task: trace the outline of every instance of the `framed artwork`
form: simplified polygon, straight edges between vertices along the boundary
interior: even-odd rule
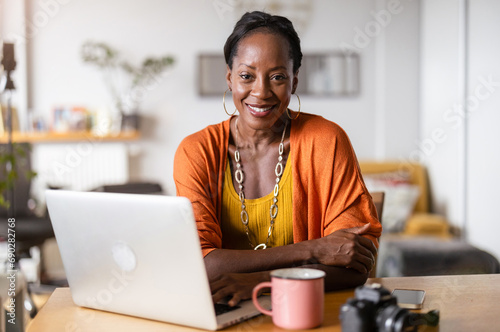
[[[329,52],[323,53],[304,54],[302,61],[302,65],[299,71],[299,83],[297,89],[297,93],[302,96],[347,97],[355,97],[359,95],[360,91],[360,58],[358,53]],[[220,96],[227,88],[225,77],[226,71],[226,64],[223,55],[217,54],[200,54],[198,58],[199,81],[199,95],[204,96]]]
[[[227,85],[225,77],[227,67],[225,61],[224,56],[219,54],[200,54],[198,58],[198,66],[199,74],[198,81],[199,95],[204,96],[221,96],[227,88]]]

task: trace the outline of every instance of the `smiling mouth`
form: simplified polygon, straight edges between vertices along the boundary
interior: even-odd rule
[[[253,106],[247,104],[248,107],[254,111],[258,113],[263,113],[268,111],[274,107],[274,106],[267,107],[261,108]]]

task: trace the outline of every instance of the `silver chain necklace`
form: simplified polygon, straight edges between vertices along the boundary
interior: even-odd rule
[[[266,249],[271,235],[277,214],[278,214],[277,197],[279,193],[279,183],[284,170],[283,164],[282,164],[284,149],[284,145],[283,143],[286,131],[288,120],[285,124],[280,144],[279,145],[279,154],[278,161],[275,168],[276,181],[273,192],[274,196],[273,199],[273,203],[270,208],[270,224],[267,237],[266,242],[254,246],[250,238],[248,225],[249,221],[249,216],[246,210],[245,199],[243,188],[244,174],[242,168],[238,144],[239,136],[238,125],[237,127],[239,116],[235,122],[235,126],[236,136],[234,157],[236,164],[235,178],[239,186],[239,198],[241,202],[241,212],[240,216],[250,245],[254,250],[262,249]]]

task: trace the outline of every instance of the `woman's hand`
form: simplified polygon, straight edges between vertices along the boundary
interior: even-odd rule
[[[377,249],[371,240],[361,236],[370,230],[370,223],[363,226],[340,230],[336,231],[331,234],[316,241],[313,251],[314,256],[318,263],[331,266],[341,266],[354,269],[362,273],[369,273],[374,266]]]
[[[250,299],[252,298],[252,292],[254,287],[261,282],[268,281],[270,280],[269,271],[261,271],[263,272],[245,273],[230,273],[224,274],[210,282],[210,283],[214,304],[227,297],[231,297],[228,303],[231,307],[237,305],[241,300]]]

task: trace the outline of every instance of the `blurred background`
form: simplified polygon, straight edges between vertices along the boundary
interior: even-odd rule
[[[225,68],[221,64],[222,48],[236,21],[245,11],[260,10],[288,17],[297,28],[306,60],[299,76],[302,112],[318,114],[339,124],[348,133],[361,164],[367,175],[380,165],[392,165],[389,174],[367,180],[367,184],[386,192],[386,210],[399,215],[391,224],[397,234],[411,233],[405,222],[414,213],[418,198],[425,201],[424,212],[433,216],[414,232],[423,235],[437,235],[441,242],[425,245],[438,247],[442,241],[452,239],[500,257],[500,246],[496,236],[500,231],[500,219],[495,209],[500,167],[500,132],[496,129],[500,121],[500,40],[494,36],[500,29],[500,2],[493,0],[280,0],[259,1],[227,0],[0,0],[0,40],[14,44],[17,66],[12,76],[17,86],[11,98],[17,117],[14,131],[31,144],[31,167],[38,173],[32,180],[30,194],[39,210],[44,210],[43,190],[49,187],[79,190],[93,190],[102,186],[132,183],[152,183],[160,185],[164,194],[175,195],[172,171],[175,149],[185,136],[227,118],[222,107]],[[166,59],[162,66],[144,71],[141,63],[147,58]],[[133,88],[130,83],[137,75],[146,73],[148,79]],[[424,174],[417,185],[414,180],[415,163]],[[388,205],[402,201],[408,206],[404,212]],[[419,188],[415,191],[395,187],[402,182]],[[4,112],[8,93],[1,93]],[[298,109],[298,102],[293,98],[289,108]],[[401,275],[401,260],[395,268]],[[398,248],[400,258],[405,249]],[[402,195],[387,194],[391,190]]]

